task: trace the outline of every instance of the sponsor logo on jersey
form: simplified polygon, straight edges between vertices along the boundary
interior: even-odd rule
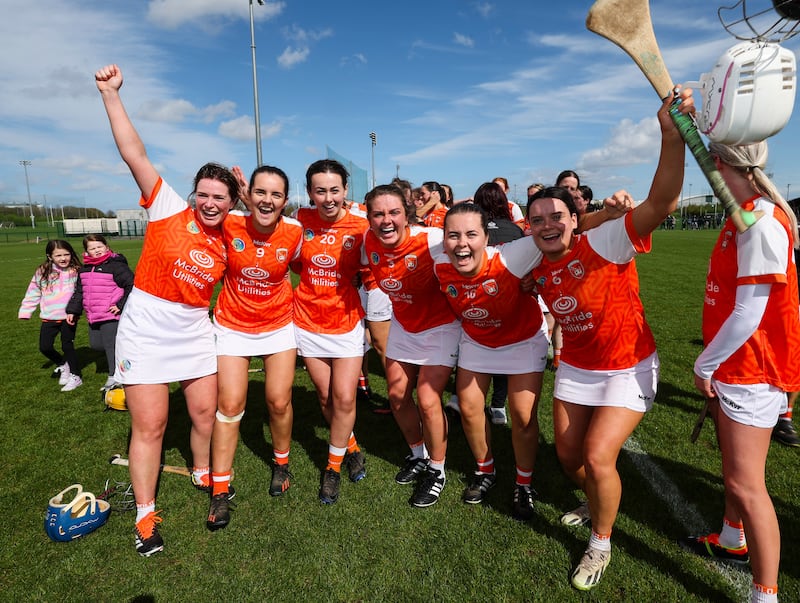
[[[241,270],[242,275],[247,278],[255,280],[264,280],[268,278],[270,274],[268,270],[258,267],[246,267]]]
[[[544,286],[546,282],[546,277],[542,276],[536,280],[536,284],[540,287]]]
[[[575,279],[582,279],[585,275],[585,270],[580,260],[575,259],[567,265],[569,271]]]
[[[458,296],[458,291],[456,287],[451,284],[447,286],[447,293],[450,297],[455,298]]]
[[[384,279],[380,281],[380,287],[385,291],[391,292],[395,292],[402,289],[402,282],[394,278],[390,278]]]
[[[483,282],[482,285],[483,290],[490,296],[495,296],[499,293],[499,288],[497,283],[495,279],[490,279]]]
[[[316,266],[322,268],[331,268],[336,266],[337,262],[335,258],[325,253],[321,253],[315,255],[311,257],[311,262]]]
[[[417,256],[413,254],[410,254],[404,257],[407,269],[412,271],[416,269],[418,265],[418,260]]]
[[[288,248],[276,248],[276,260],[280,263],[286,263],[288,256]]]
[[[209,269],[213,267],[215,263],[213,257],[203,251],[194,249],[189,252],[189,256],[192,262],[196,265],[202,268]]]
[[[351,235],[344,235],[342,241],[343,248],[346,250],[352,250],[355,245],[355,238]]]
[[[489,312],[483,308],[479,308],[473,307],[463,311],[462,316],[466,319],[475,321],[484,319],[489,316]]]
[[[370,257],[370,261],[373,265],[377,265],[380,261],[380,257],[378,253],[376,252],[371,252]]]
[[[239,252],[244,251],[245,247],[245,243],[242,239],[237,237],[238,238],[234,238],[231,242],[231,246],[235,251]]]
[[[303,237],[305,241],[310,241],[314,239],[314,233],[312,229],[306,229],[304,232]]]
[[[577,300],[571,296],[561,296],[555,300],[551,308],[551,310],[560,314],[568,314],[574,311],[578,306]]]
[[[198,234],[200,233],[200,229],[194,220],[191,220],[191,221],[187,223],[187,231],[192,234]]]

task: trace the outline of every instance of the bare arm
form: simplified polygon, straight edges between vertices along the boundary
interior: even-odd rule
[[[677,206],[684,177],[685,144],[668,112],[674,95],[670,94],[659,109],[658,118],[661,129],[661,150],[658,165],[646,200],[633,210],[632,223],[639,236],[647,236],[656,229]],[[678,109],[685,114],[695,112],[691,89],[687,89],[680,92],[681,102]]]
[[[119,94],[123,81],[122,71],[114,64],[102,68],[95,73],[96,86],[100,92],[110,123],[113,136],[121,157],[128,166],[144,197],[149,197],[159,179],[159,175],[147,156],[145,148],[126,111]]]

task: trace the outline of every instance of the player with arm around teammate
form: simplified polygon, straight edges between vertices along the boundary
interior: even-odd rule
[[[563,523],[591,522],[591,538],[583,557],[572,574],[571,583],[580,590],[589,590],[598,583],[611,559],[611,533],[620,504],[622,485],[615,465],[620,449],[652,404],[656,392],[659,364],[653,337],[644,317],[634,259],[636,254],[650,251],[652,232],[677,205],[683,176],[685,145],[670,116],[672,93],[657,113],[662,135],[658,166],[646,200],[621,219],[609,221],[583,234],[577,234],[578,212],[571,194],[561,187],[548,188],[534,195],[527,205],[532,237],[544,258],[532,271],[539,291],[563,329],[564,346],[554,385],[554,424],[556,451],[564,471],[587,494],[588,510],[582,507],[562,518]],[[694,111],[690,90],[684,90],[675,109],[685,113]],[[619,201],[630,196],[623,191],[615,194]]]
[[[233,171],[239,181],[242,200],[247,208],[246,212],[232,211],[223,225],[223,234],[228,253],[228,261],[222,288],[214,310],[214,324],[218,369],[218,406],[212,440],[212,495],[206,527],[212,530],[223,528],[230,522],[230,500],[234,491],[230,485],[231,471],[238,440],[240,424],[245,411],[251,356],[263,358],[265,379],[264,390],[273,449],[272,476],[269,489],[270,496],[280,496],[290,485],[289,457],[293,420],[292,393],[296,359],[296,343],[292,309],[293,291],[288,272],[290,263],[299,256],[302,242],[302,226],[296,220],[281,216],[289,195],[289,177],[279,168],[263,164],[254,171],[248,184],[239,168],[234,166]]]

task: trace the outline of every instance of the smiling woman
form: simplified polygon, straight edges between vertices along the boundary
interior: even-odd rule
[[[132,290],[120,319],[116,347],[116,377],[124,386],[131,422],[130,471],[137,507],[136,523],[134,531],[136,551],[144,557],[163,550],[163,540],[157,528],[162,519],[155,510],[155,497],[169,406],[169,382],[180,381],[192,421],[191,446],[194,467],[191,481],[201,490],[209,490],[210,443],[217,397],[217,366],[215,344],[208,310],[215,285],[225,270],[225,254],[220,227],[238,198],[238,184],[231,171],[220,165],[208,163],[195,176],[193,195],[197,201],[194,209],[163,181],[148,157],[143,144],[128,116],[119,93],[123,80],[122,72],[115,64],[97,70],[95,77],[120,155],[128,166],[142,194],[140,205],[147,210],[149,223]]]

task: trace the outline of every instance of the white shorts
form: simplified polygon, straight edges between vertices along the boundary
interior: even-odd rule
[[[538,303],[540,308],[543,313],[550,313],[550,310],[541,296],[542,295],[538,295],[537,298]]]
[[[116,379],[124,384],[153,384],[168,383],[206,376],[217,373],[216,351],[209,309],[205,307],[196,307],[169,301],[153,296],[134,287],[127,301],[119,323],[116,342]]]
[[[218,356],[228,356],[245,357],[264,356],[297,348],[294,323],[290,322],[286,325],[275,330],[261,333],[247,333],[236,331],[214,323],[214,332],[216,343],[216,352]]]
[[[477,342],[465,332],[462,332],[459,348],[458,367],[478,373],[494,375],[515,375],[533,372],[543,372],[546,366],[549,341],[546,334],[545,325],[532,337],[519,342],[496,348],[485,346]]]
[[[386,293],[377,287],[367,292],[362,286],[359,290],[362,306],[365,312],[365,320],[373,322],[389,321],[392,317],[392,307],[390,299]]]
[[[786,393],[774,386],[767,384],[728,384],[712,379],[712,386],[717,394],[720,407],[727,417],[736,422],[744,425],[770,429],[776,425],[779,415],[788,410],[788,402]]]
[[[458,347],[461,331],[460,322],[456,320],[450,323],[416,333],[408,332],[392,317],[387,344],[386,357],[401,362],[417,365],[447,366],[451,367],[455,366],[458,359]]]
[[[657,389],[659,373],[659,363],[658,354],[654,353],[631,368],[611,371],[599,371],[582,369],[572,366],[561,361],[557,370],[554,385],[554,397],[564,401],[580,405],[622,407],[638,412],[647,412],[652,406]]]
[[[311,332],[295,326],[295,335],[297,343],[298,354],[307,358],[341,358],[362,357],[364,353],[364,324],[360,320],[350,332],[339,334],[328,334]]]

